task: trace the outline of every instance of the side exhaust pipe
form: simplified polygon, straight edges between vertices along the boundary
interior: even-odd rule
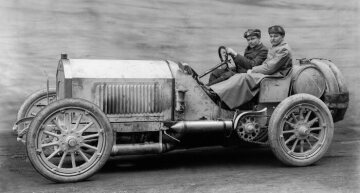
[[[231,130],[233,127],[233,122],[231,121],[213,121],[206,120],[202,121],[181,121],[170,127],[173,131],[180,133],[188,133],[207,132],[216,132],[220,131]]]
[[[167,152],[175,148],[175,144],[169,143],[151,143],[143,144],[137,143],[139,144],[117,144],[112,147],[111,155],[115,156],[116,155],[134,155],[153,154],[157,154]]]
[[[162,143],[162,137],[160,137],[160,143],[147,143],[125,144],[115,144],[112,149],[111,155],[133,155],[150,154],[154,154],[163,153],[171,150],[175,148],[176,144],[172,143]],[[233,121],[211,121],[205,120],[207,121],[182,121],[177,123],[170,127],[171,130],[179,134],[182,133],[190,133],[213,132],[219,132],[233,129]]]
[[[117,144],[113,146],[111,153],[111,155],[129,155],[146,154],[150,154],[155,153],[153,154],[161,153],[163,150],[162,144],[160,143],[152,143],[148,144]]]

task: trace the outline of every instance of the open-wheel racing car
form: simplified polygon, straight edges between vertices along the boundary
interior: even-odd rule
[[[269,145],[274,154],[282,163],[292,166],[306,166],[314,163],[324,156],[332,140],[334,131],[334,122],[342,120],[348,106],[349,96],[342,74],[331,61],[323,59],[302,59],[295,65],[287,76],[282,78],[268,76],[261,81],[259,94],[248,103],[232,110],[223,107],[222,102],[214,99],[200,79],[220,66],[227,66],[228,60],[223,58],[220,64],[199,76],[189,65],[180,62],[164,61],[68,59],[67,55],[63,54],[58,64],[56,76],[56,89],[49,88],[32,94],[21,107],[18,114],[18,119],[13,128],[18,133],[18,139],[26,144],[26,150],[30,161],[36,170],[45,177],[56,182],[73,182],[83,180],[91,176],[102,167],[111,155],[150,154],[164,153],[175,149],[219,145],[227,146],[248,143]]]

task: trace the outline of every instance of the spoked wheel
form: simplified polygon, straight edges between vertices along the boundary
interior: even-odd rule
[[[113,134],[110,123],[105,115],[96,105],[81,99],[65,99],[55,102],[44,108],[34,119],[30,125],[28,133],[26,146],[28,156],[32,164],[38,172],[47,178],[56,182],[74,182],[83,180],[91,176],[103,166],[109,157],[113,143]]]
[[[50,103],[54,102],[56,99],[56,89],[54,88],[50,88],[48,92],[46,89],[45,89],[37,91],[32,94],[24,101],[19,110],[17,116],[17,120],[28,117],[33,117],[37,115],[37,113]],[[14,128],[15,133],[16,132],[20,132],[25,128],[29,126],[30,122],[25,122],[21,124]],[[48,102],[48,98],[49,96],[49,100]]]
[[[278,159],[287,165],[298,166],[304,166],[309,165],[319,160],[326,152],[333,138],[334,127],[331,114],[327,107],[320,99],[308,94],[298,94],[289,97],[280,103],[273,113],[269,123],[269,141],[272,150]]]

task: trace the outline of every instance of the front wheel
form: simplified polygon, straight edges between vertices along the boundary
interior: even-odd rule
[[[27,98],[22,104],[18,112],[17,117],[17,121],[27,117],[35,117],[40,110],[42,109],[50,103],[56,101],[56,90],[55,88],[51,88],[48,90],[45,89],[37,91],[33,93],[29,96]],[[29,126],[30,122],[27,122],[19,124],[16,128],[15,126],[13,129],[17,134],[23,131],[23,129]]]
[[[274,111],[270,119],[268,132],[270,147],[277,158],[286,165],[295,166],[306,166],[314,163],[324,156],[332,141],[334,129],[333,120],[330,112],[326,105],[319,99],[309,94],[296,94],[287,98],[278,105]]]
[[[31,123],[27,135],[26,148],[29,159],[36,170],[45,177],[56,182],[74,182],[83,180],[91,176],[103,166],[109,157],[113,143],[113,133],[110,123],[105,115],[96,105],[81,99],[64,99],[52,103],[47,106],[41,111],[38,114]]]

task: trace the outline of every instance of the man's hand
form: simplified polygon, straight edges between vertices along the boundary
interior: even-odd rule
[[[238,54],[231,48],[226,48],[227,53],[233,57],[234,57]]]
[[[186,74],[190,74],[191,75],[192,74],[192,70],[190,66],[186,63],[184,62],[180,62],[181,64],[181,66],[180,66],[182,69]]]
[[[250,68],[248,71],[247,69],[247,74],[251,74],[252,72],[252,70]]]

